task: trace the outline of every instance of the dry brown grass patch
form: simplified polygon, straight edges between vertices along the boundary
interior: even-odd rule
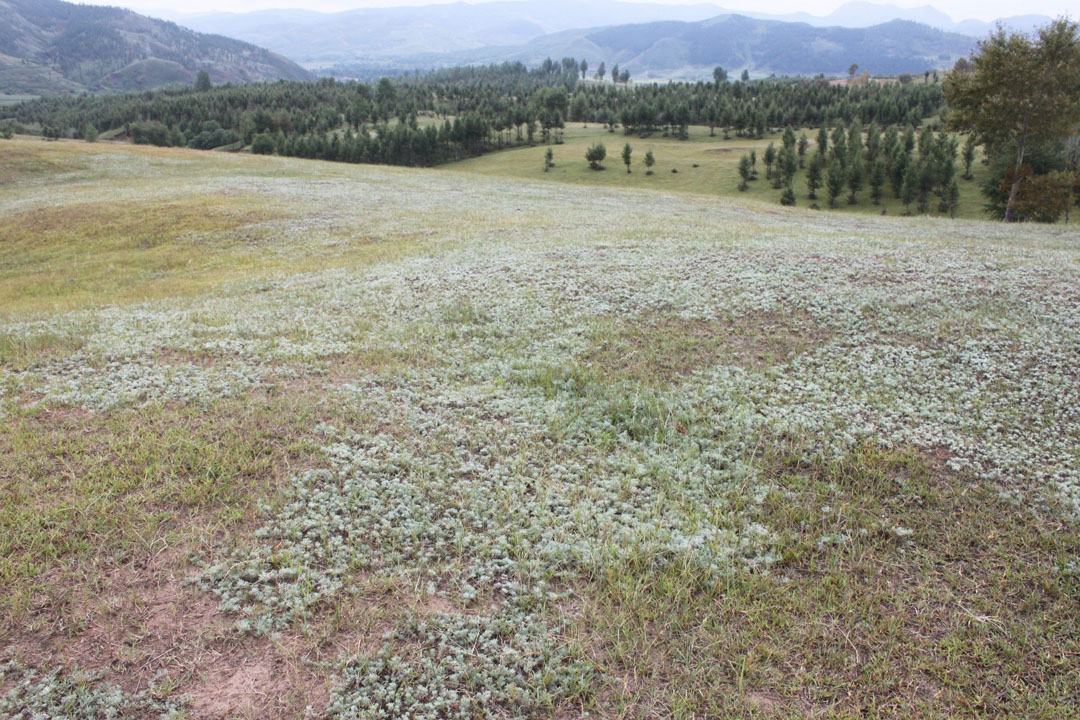
[[[90,204],[69,204],[57,207],[44,207],[8,214],[0,230],[0,250],[30,249],[70,243],[74,236],[96,251],[104,247],[149,249],[194,234],[223,233],[244,226],[281,218],[282,214],[267,207],[257,207],[243,198],[215,196],[191,196],[176,200],[151,204],[128,205],[122,202]]]
[[[584,358],[585,365],[604,375],[651,384],[672,384],[693,373],[720,364],[730,364],[749,369],[758,369],[785,362],[824,341],[829,333],[806,313],[796,311],[791,313],[763,312],[717,320],[687,319],[672,315],[654,314],[632,319],[617,319],[595,332],[592,347]]]

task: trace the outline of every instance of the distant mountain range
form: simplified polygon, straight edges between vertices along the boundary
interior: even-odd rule
[[[270,10],[247,13],[221,13],[189,14],[162,12],[163,16],[198,30],[223,34],[270,48],[309,66],[374,57],[401,57],[447,53],[486,47],[524,44],[551,33],[573,29],[662,20],[696,21],[712,17],[722,12],[713,4],[673,5],[598,0],[587,2],[572,0],[521,0],[360,9],[326,14],[303,10]]]
[[[0,0],[0,93],[31,94],[109,90],[134,90],[192,81],[200,70],[206,70],[214,82],[246,82],[283,79],[296,80],[314,79],[313,74],[285,57],[240,40],[199,33],[166,21],[148,18],[124,9],[73,4],[56,0]]]
[[[0,0],[0,93],[21,94],[142,89],[192,81],[199,70],[207,70],[215,83],[314,79],[313,73],[370,79],[381,74],[465,64],[516,61],[537,64],[547,57],[585,59],[594,67],[618,63],[638,79],[696,79],[709,76],[715,64],[737,73],[748,69],[752,75],[843,75],[852,62],[877,75],[945,68],[974,48],[975,36],[985,36],[992,24],[975,21],[956,22],[930,6],[908,9],[859,1],[848,3],[829,16],[729,13],[712,4],[675,5],[621,1],[526,0],[365,9],[334,13],[274,9],[251,13],[172,14],[160,21],[124,9],[73,4],[56,0]],[[1028,31],[1051,20],[1042,16],[1018,16],[1000,21],[1012,29]]]
[[[1002,18],[990,22],[972,19],[956,22],[946,14],[929,5],[912,8],[903,8],[895,5],[874,3],[863,0],[852,0],[828,15],[816,16],[806,13],[797,13],[776,15],[748,12],[742,13],[755,18],[805,23],[818,27],[835,26],[857,28],[882,24],[897,19],[921,23],[942,30],[982,38],[992,31],[998,23],[1010,29],[1027,33],[1053,20],[1045,15],[1020,15]]]
[[[969,36],[966,52],[974,45],[970,38],[985,36],[995,24],[969,19],[958,23],[932,7],[904,8],[861,1],[849,2],[826,17],[801,13],[785,15],[729,11],[710,3],[677,5],[600,0],[585,3],[568,0],[521,0],[384,8],[368,8],[335,13],[321,13],[302,10],[271,10],[249,13],[165,14],[197,30],[218,32],[273,49],[315,69],[341,64],[410,70],[492,59],[534,61],[550,55],[558,60],[560,53],[610,62],[615,58],[594,55],[596,51],[616,50],[620,55],[624,49],[582,40],[600,28],[650,25],[669,21],[721,23],[720,17],[739,15],[756,20],[804,24],[818,29],[830,28],[826,43],[862,42],[855,35],[833,32],[839,28],[868,29],[898,19],[920,23],[936,30]],[[945,44],[934,49],[931,35],[919,35],[920,48],[914,48],[906,68],[940,67],[946,57],[957,55],[957,40],[949,36],[936,36]],[[868,45],[852,49],[852,54],[862,54],[865,63],[854,57],[843,64],[845,69],[853,60],[888,73],[885,67],[901,58],[903,49],[884,37],[891,49],[867,57]],[[779,72],[811,73],[824,66],[818,52],[812,67],[786,61],[772,64],[758,54],[743,67]],[[1026,32],[1051,20],[1044,16],[1027,15],[1001,19],[1002,25]],[[652,53],[637,61],[638,70],[658,72],[662,68],[648,64]],[[663,47],[680,41],[665,42],[654,54],[666,57],[671,54]],[[658,25],[657,43],[665,40],[667,30]],[[915,37],[915,31],[907,29],[897,41]],[[773,25],[754,25],[755,32],[764,32]],[[807,37],[806,29],[794,34]],[[640,28],[633,33],[651,32]]]
[[[738,15],[727,15],[692,23],[667,21],[552,33],[522,46],[480,49],[452,54],[440,59],[448,64],[521,60],[532,65],[547,57],[558,58],[566,56],[587,59],[594,69],[602,59],[609,69],[615,62],[639,79],[700,78],[709,76],[717,64],[734,73],[746,69],[754,76],[777,75],[846,75],[852,63],[876,75],[894,75],[947,67],[970,52],[975,42],[971,37],[947,32],[909,21],[897,20],[867,28],[814,27],[807,24],[756,19]]]

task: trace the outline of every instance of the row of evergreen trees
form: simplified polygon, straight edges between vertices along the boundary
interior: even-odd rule
[[[473,68],[459,68],[395,79],[383,78],[373,84],[324,79],[313,83],[283,82],[234,86],[173,88],[118,95],[89,95],[42,98],[4,110],[21,123],[59,128],[66,137],[82,137],[90,127],[99,132],[124,131],[136,142],[201,148],[251,144],[260,135],[260,149],[296,156],[408,165],[430,165],[515,144],[558,141],[566,122],[604,123],[613,131],[620,123],[626,133],[647,134],[661,129],[686,138],[690,125],[703,125],[730,134],[761,136],[769,127],[805,127],[837,122],[912,123],[941,110],[941,91],[937,85],[832,86],[817,80],[673,83],[632,86],[580,82],[580,63],[567,59],[530,69],[519,63]],[[456,119],[431,126],[421,122],[425,116]]]
[[[771,142],[763,153],[766,177],[775,189],[782,189],[781,202],[786,205],[796,204],[794,181],[798,171],[804,169],[808,200],[818,200],[818,190],[824,190],[830,207],[837,208],[845,195],[847,204],[858,204],[860,193],[868,187],[872,204],[879,204],[887,191],[904,204],[906,213],[912,212],[912,205],[920,214],[934,211],[954,215],[960,202],[956,163],[959,147],[958,138],[943,131],[936,133],[926,124],[917,136],[912,125],[889,125],[883,132],[878,123],[872,121],[866,130],[858,119],[849,124],[836,123],[831,133],[823,125],[818,131],[813,155],[807,157],[811,143],[804,132],[798,140],[790,126],[785,130],[780,148]],[[739,158],[740,191],[748,189],[748,183],[756,177],[757,156],[756,151]],[[963,148],[964,177],[970,179],[976,148],[969,138]]]

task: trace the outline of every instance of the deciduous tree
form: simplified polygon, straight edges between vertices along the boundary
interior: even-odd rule
[[[1024,178],[1021,168],[1028,145],[1067,136],[1080,120],[1080,41],[1077,23],[1064,19],[1059,19],[1039,30],[1035,38],[1000,28],[980,44],[971,59],[972,72],[950,72],[945,81],[945,95],[949,103],[948,125],[955,130],[974,133],[978,142],[995,151],[1010,143],[1015,144],[1014,172],[1004,218],[1007,223],[1013,219],[1017,196]]]

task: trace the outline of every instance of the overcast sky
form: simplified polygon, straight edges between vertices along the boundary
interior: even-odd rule
[[[434,0],[111,0],[86,0],[94,4],[109,4],[120,5],[145,13],[160,9],[176,12],[225,11],[242,12],[271,8],[303,8],[312,10],[333,11],[366,7],[382,7],[394,5],[418,5],[431,4]],[[889,4],[905,7],[915,7],[929,4],[952,17],[956,21],[972,18],[986,20],[1020,14],[1041,14],[1053,16],[1071,14],[1075,19],[1078,14],[1076,0],[1028,0],[1019,4],[1012,0],[931,0],[918,0],[912,1],[898,0]],[[769,13],[807,12],[817,15],[827,15],[847,0],[725,0],[711,4],[734,10],[752,10]],[[645,0],[668,4],[695,4],[686,0]]]

